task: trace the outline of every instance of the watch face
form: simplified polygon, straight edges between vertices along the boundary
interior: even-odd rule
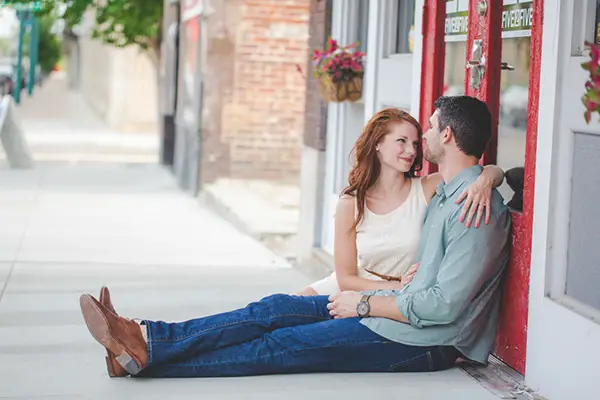
[[[357,306],[357,312],[359,316],[361,316],[366,315],[369,311],[369,306],[367,302],[365,302],[361,301]]]

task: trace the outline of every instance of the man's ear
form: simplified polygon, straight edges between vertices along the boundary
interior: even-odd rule
[[[445,144],[450,143],[450,142],[453,138],[454,135],[452,130],[451,127],[447,126],[441,133],[442,133],[442,137],[441,140],[443,144]]]

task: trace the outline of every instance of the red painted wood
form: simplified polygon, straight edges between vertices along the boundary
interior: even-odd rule
[[[535,172],[535,155],[537,143],[537,125],[539,98],[540,70],[542,42],[543,0],[535,0],[534,5],[534,21],[532,30],[530,79],[525,167],[524,208],[523,213],[512,212],[513,231],[512,240],[513,246],[506,278],[499,325],[499,330],[495,352],[497,356],[520,373],[525,373],[529,281],[531,250]],[[499,110],[501,64],[501,28],[502,0],[488,0],[488,11],[485,17],[480,17],[477,12],[478,0],[471,0],[469,12],[469,27],[467,59],[470,59],[473,40],[481,38],[484,42],[484,52],[486,59],[486,70],[480,90],[470,89],[468,72],[466,82],[466,93],[487,102],[492,114],[493,122],[492,140],[482,159],[483,164],[495,163],[497,152],[497,133]],[[444,33],[445,1],[439,0],[426,0],[423,12],[423,52],[419,119],[424,127],[434,110],[433,103],[443,92],[443,67],[445,59]],[[437,171],[437,165],[424,163],[423,175]]]
[[[494,354],[503,361],[521,374],[525,373],[527,330],[529,274],[530,270],[531,229],[526,223],[524,214],[513,212],[512,217],[513,228],[512,239],[512,250],[508,269],[506,275],[498,328],[498,334]]]
[[[443,94],[445,46],[444,40],[445,28],[446,0],[425,0],[423,8],[423,44],[421,74],[420,109],[419,120],[425,130],[430,117],[434,111],[434,102]],[[437,165],[424,161],[422,174],[426,175],[437,171]]]
[[[513,246],[501,310],[497,343],[496,355],[519,372],[525,375],[527,331],[529,280],[531,264],[531,251],[534,208],[534,195],[536,156],[538,128],[539,94],[541,63],[543,20],[543,0],[536,0],[533,5],[534,9],[530,56],[530,70],[528,116],[525,159],[524,205],[523,214],[513,213]]]
[[[470,0],[469,7],[469,20],[467,46],[467,61],[471,60],[471,51],[474,40],[479,39],[483,41],[483,53],[485,57],[485,71],[480,89],[474,89],[470,87],[470,75],[467,71],[465,82],[465,93],[470,96],[476,97],[487,103],[492,115],[492,136],[489,144],[482,158],[482,164],[492,164],[496,163],[498,125],[500,106],[500,90],[501,68],[500,70],[502,48],[501,29],[501,20],[503,4],[503,0],[487,0],[488,8],[486,16],[479,16],[478,7],[480,0]]]

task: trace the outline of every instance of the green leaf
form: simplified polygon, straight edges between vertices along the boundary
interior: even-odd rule
[[[94,7],[96,24],[93,30],[93,36],[107,44],[119,47],[136,45],[143,49],[148,49],[153,46],[158,50],[163,11],[163,0],[106,0],[102,1],[86,0],[42,0],[44,8],[40,13],[52,13],[64,19],[69,30],[80,24],[86,11]],[[13,0],[19,3],[27,3],[31,0]],[[64,10],[59,16],[59,10]],[[65,3],[66,7],[62,8]]]

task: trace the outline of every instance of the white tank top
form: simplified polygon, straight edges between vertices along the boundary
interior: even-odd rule
[[[368,279],[381,280],[381,278],[367,272],[367,269],[383,275],[398,277],[402,276],[411,265],[415,263],[421,235],[422,225],[427,206],[427,201],[425,197],[420,177],[411,179],[412,183],[408,197],[398,208],[384,215],[375,214],[369,210],[365,203],[364,216],[357,228],[356,237],[358,276]]]

